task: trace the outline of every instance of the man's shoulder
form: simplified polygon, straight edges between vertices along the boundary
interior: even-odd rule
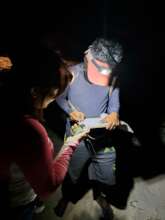
[[[70,67],[69,70],[74,74],[75,74],[84,70],[84,63],[82,62],[80,63],[79,63]]]

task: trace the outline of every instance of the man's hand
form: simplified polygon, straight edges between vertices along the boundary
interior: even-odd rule
[[[77,111],[74,111],[69,114],[71,120],[77,122],[79,122],[85,119],[85,114],[81,112]]]
[[[119,127],[120,122],[119,121],[119,117],[118,113],[114,112],[112,112],[112,113],[106,116],[103,120],[103,121],[107,123],[106,129],[111,130],[111,129],[115,129],[118,125]]]

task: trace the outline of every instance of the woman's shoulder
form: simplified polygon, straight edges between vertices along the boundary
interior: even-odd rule
[[[34,116],[28,115],[24,115],[21,120],[21,126],[23,131],[30,136],[31,135],[35,136],[34,135],[42,137],[48,137],[47,132],[45,128],[38,119],[37,120]]]

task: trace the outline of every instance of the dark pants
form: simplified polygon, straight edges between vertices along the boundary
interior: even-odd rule
[[[64,198],[71,202],[75,204],[78,200],[79,200],[87,193],[90,188],[91,190],[91,183],[88,178],[88,164],[86,164],[82,171],[81,175],[80,176],[76,182],[72,182],[74,181],[72,179],[68,172],[67,174],[62,185],[62,193]]]
[[[91,153],[87,145],[84,141],[82,141],[77,148],[72,156],[68,170],[68,174],[72,180],[73,183],[76,183],[81,175],[84,173],[85,168],[90,161],[91,157]]]
[[[0,181],[0,215],[3,216],[4,219],[8,219],[6,217],[8,214],[8,209],[9,201],[8,197],[9,199],[8,192],[8,185],[6,181]]]
[[[0,219],[9,220],[13,219],[20,220],[32,220],[33,218],[33,212],[35,204],[35,202],[32,202],[26,205],[20,206],[15,208],[11,208],[9,204],[8,186],[7,182],[0,182],[0,216],[1,214]]]
[[[35,206],[34,202],[32,202],[28,204],[23,206],[20,206],[16,208],[14,208],[10,210],[11,214],[11,219],[14,218],[12,219],[23,220],[31,220],[33,219],[33,215],[34,207]]]
[[[107,137],[107,132],[105,136],[105,131],[103,130],[97,130],[97,132],[93,133],[92,134],[93,138],[94,136],[96,137],[97,135],[97,138],[93,141],[88,140],[82,141],[74,153],[71,159],[70,164],[67,175],[66,176],[62,185],[62,189],[63,197],[67,199],[73,203],[75,203],[82,198],[87,191],[92,188],[92,181],[89,180],[89,167],[92,162],[93,158],[102,147],[111,146],[112,142],[108,135],[108,139]]]
[[[72,202],[75,203],[82,198],[89,189],[93,189],[94,199],[95,199],[99,196],[101,192],[105,194],[108,202],[112,204],[118,208],[123,209],[126,207],[128,197],[130,192],[133,187],[132,168],[131,164],[129,164],[130,159],[132,156],[130,153],[133,146],[131,141],[132,135],[125,133],[121,131],[120,133],[116,132],[112,134],[110,140],[106,136],[97,141],[96,142],[96,146],[95,150],[97,151],[102,145],[107,146],[104,144],[110,144],[115,146],[117,156],[116,157],[116,184],[113,186],[103,183],[99,181],[90,181],[88,175],[88,167],[91,162],[91,158],[92,152],[88,148],[88,147],[83,144],[79,147],[77,149],[72,158],[70,165],[69,170],[64,181],[62,185],[62,189],[63,197]],[[77,158],[77,154],[79,155]],[[114,142],[113,137],[115,140]]]

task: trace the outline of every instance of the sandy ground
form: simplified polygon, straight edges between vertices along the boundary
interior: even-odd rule
[[[114,220],[165,220],[165,175],[160,176],[147,181],[145,181],[140,178],[135,179],[135,183],[134,188],[131,193],[128,201],[128,205],[126,210],[119,210],[114,207],[113,208],[115,216]],[[57,203],[61,195],[60,186],[57,191],[51,196],[47,202],[45,211],[41,214],[38,214],[35,219],[38,220],[98,220],[101,215],[101,210],[97,203],[92,199],[92,192],[90,191],[75,205],[69,204],[63,217],[61,218],[57,217],[53,212],[53,208]]]

